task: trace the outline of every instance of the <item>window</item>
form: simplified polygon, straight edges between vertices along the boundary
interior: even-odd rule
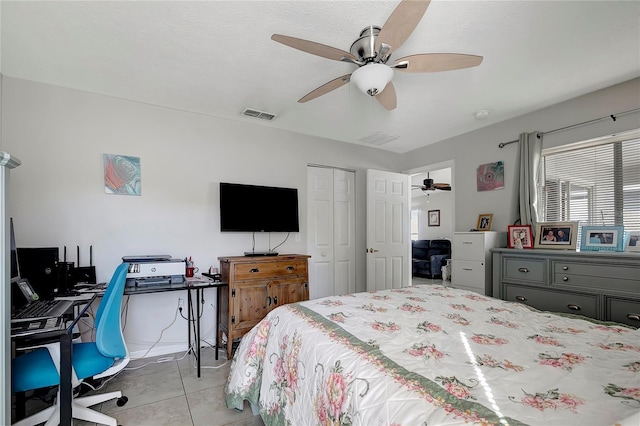
[[[411,240],[418,240],[419,238],[419,216],[420,210],[411,210]]]
[[[626,231],[640,231],[640,130],[615,135],[562,147],[543,150],[542,155],[540,179],[538,183],[539,206],[538,215],[540,221],[578,221],[580,225],[623,225]]]

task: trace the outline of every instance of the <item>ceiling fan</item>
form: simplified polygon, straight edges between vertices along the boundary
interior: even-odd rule
[[[392,82],[393,70],[415,73],[446,71],[478,66],[483,61],[483,56],[449,53],[431,53],[410,55],[395,60],[392,65],[386,65],[392,53],[402,45],[414,30],[429,6],[431,0],[402,0],[382,27],[371,25],[362,30],[359,37],[352,45],[349,52],[322,44],[298,38],[277,34],[272,34],[272,40],[302,51],[333,60],[348,62],[358,66],[355,71],[332,80],[313,90],[297,101],[303,103],[328,93],[351,81],[363,92],[377,99],[380,104],[389,111],[397,107],[396,91]]]
[[[450,184],[444,183],[434,183],[434,180],[428,177],[423,180],[423,185],[412,185],[412,189],[419,189],[424,192],[429,191],[441,190],[446,191],[451,191],[452,188]]]

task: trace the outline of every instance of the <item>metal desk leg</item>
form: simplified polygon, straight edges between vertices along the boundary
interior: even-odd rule
[[[72,423],[72,411],[71,407],[72,397],[72,386],[71,382],[72,372],[72,333],[64,333],[60,339],[60,349],[61,353],[60,366],[60,396],[61,400],[60,415],[60,424],[63,426],[70,426]]]
[[[218,353],[220,332],[219,328],[220,324],[220,304],[221,290],[221,286],[217,286],[216,291],[216,320],[215,337],[214,344],[215,356],[215,360],[218,360]]]
[[[191,351],[192,346],[191,343],[192,342],[191,337],[191,326],[192,310],[191,289],[187,289],[187,317],[188,339],[188,351]]]
[[[200,311],[201,291],[202,291],[199,287],[196,291],[197,300],[196,303],[196,324],[197,322],[196,330],[197,336],[195,336],[197,350],[197,377],[200,378],[201,374],[200,342]]]

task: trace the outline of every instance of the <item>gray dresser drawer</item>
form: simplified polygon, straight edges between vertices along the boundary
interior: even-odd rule
[[[626,324],[640,329],[640,301],[627,300],[610,297],[606,297],[606,320]]]
[[[614,265],[599,263],[582,263],[561,261],[553,260],[552,267],[554,272],[552,280],[552,285],[563,285],[585,287],[597,289],[603,289],[628,292],[633,293],[640,293],[640,272],[637,267],[622,265]]]
[[[544,259],[525,259],[513,257],[506,257],[504,260],[503,280],[515,280],[519,282],[526,282],[544,285],[546,284],[546,276],[545,269],[546,263]]]
[[[598,295],[580,294],[556,291],[548,289],[538,289],[506,284],[506,294],[504,299],[510,301],[521,302],[540,310],[574,314],[586,316],[593,318],[598,318]]]

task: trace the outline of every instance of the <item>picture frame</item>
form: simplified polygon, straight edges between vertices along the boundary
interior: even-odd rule
[[[532,229],[532,225],[508,225],[508,247],[518,249],[532,249],[534,246],[534,242]]]
[[[635,252],[640,252],[640,232],[634,231],[633,231],[629,233],[629,237],[627,242],[626,251]]]
[[[536,248],[570,250],[576,250],[578,227],[577,222],[539,222],[536,227],[535,241],[534,248]]]
[[[440,226],[440,210],[428,210],[428,226]]]
[[[606,251],[621,252],[625,250],[624,227],[620,225],[601,226],[593,225],[582,226],[580,251]]]
[[[493,214],[481,214],[478,216],[477,227],[476,227],[478,231],[490,231],[491,229]]]

